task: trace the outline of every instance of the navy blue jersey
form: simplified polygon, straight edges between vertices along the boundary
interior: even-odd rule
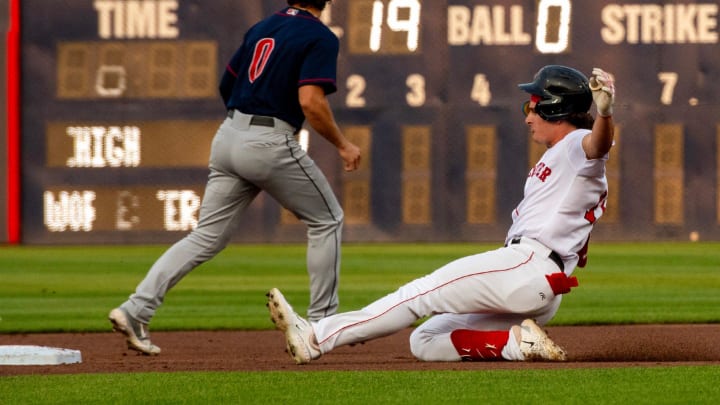
[[[227,108],[236,109],[247,114],[272,116],[281,119],[298,128],[302,127],[305,117],[298,101],[298,88],[304,85],[320,85],[327,95],[336,91],[336,70],[339,42],[336,36],[318,19],[308,12],[289,7],[255,24],[245,35],[244,41],[228,63],[220,84],[220,92]]]

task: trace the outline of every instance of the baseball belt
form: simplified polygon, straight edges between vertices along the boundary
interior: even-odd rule
[[[545,276],[554,294],[557,295],[569,293],[573,287],[577,287],[579,284],[577,278],[574,276],[568,277],[564,272],[564,264],[559,254],[543,245],[543,244],[531,238],[523,237],[513,237],[508,245],[525,243],[534,247],[536,251],[549,252],[548,256],[558,267],[562,271],[556,273],[548,274]]]
[[[512,239],[507,245],[519,244],[525,242],[534,245],[541,246],[549,251],[548,257],[558,266],[560,270],[564,272],[564,263],[562,259],[558,253],[546,247],[539,242],[529,238],[517,236]]]
[[[268,127],[275,127],[275,121],[273,117],[257,115],[253,115],[250,120],[249,124],[252,125]],[[235,113],[235,109],[229,109],[227,115],[229,118],[233,118]]]

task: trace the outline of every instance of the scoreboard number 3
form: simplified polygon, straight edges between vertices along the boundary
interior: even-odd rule
[[[407,77],[406,81],[406,85],[410,91],[406,95],[406,101],[409,106],[414,107],[420,107],[424,105],[426,100],[425,79],[423,75],[419,74],[412,74]]]

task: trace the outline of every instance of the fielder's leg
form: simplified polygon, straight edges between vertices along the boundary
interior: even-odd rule
[[[308,226],[307,234],[308,238],[306,263],[310,282],[310,301],[307,312],[308,320],[315,321],[336,313],[339,301],[338,294],[343,217],[343,211],[326,178],[321,171],[300,147],[293,135],[288,134],[286,154],[278,157],[280,161],[274,170],[278,170],[261,185],[270,194],[284,207],[293,213]]]
[[[186,237],[176,243],[163,254],[153,265],[134,293],[122,306],[134,318],[147,324],[163,301],[167,292],[192,270],[217,255],[227,244],[236,226],[237,218],[258,192],[254,189],[248,190],[244,199],[238,199],[237,195],[230,195],[225,191],[220,191],[225,188],[237,190],[237,180],[211,179],[206,189],[202,204],[198,226]]]

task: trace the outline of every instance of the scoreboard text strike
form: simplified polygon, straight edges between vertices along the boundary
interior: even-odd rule
[[[720,238],[720,99],[719,4],[715,1],[631,1],[595,2],[575,0],[345,0],[332,2],[321,18],[339,38],[338,92],[330,97],[337,120],[346,135],[363,149],[363,164],[357,172],[343,173],[337,151],[308,127],[297,135],[332,183],[345,211],[345,241],[501,241],[510,222],[510,212],[521,199],[523,181],[544,150],[529,139],[520,108],[526,97],[516,84],[530,81],[537,70],[547,64],[566,64],[589,74],[595,65],[615,74],[618,87],[615,115],[617,140],[607,167],[610,190],[607,209],[594,234],[596,239],[685,239],[692,233],[703,238]],[[141,243],[173,241],[196,226],[207,170],[211,140],[225,113],[217,88],[224,66],[252,24],[287,5],[284,0],[68,0],[61,2],[24,0],[22,6],[22,238],[24,243]],[[237,241],[304,241],[304,229],[298,220],[262,194],[245,215]]]

